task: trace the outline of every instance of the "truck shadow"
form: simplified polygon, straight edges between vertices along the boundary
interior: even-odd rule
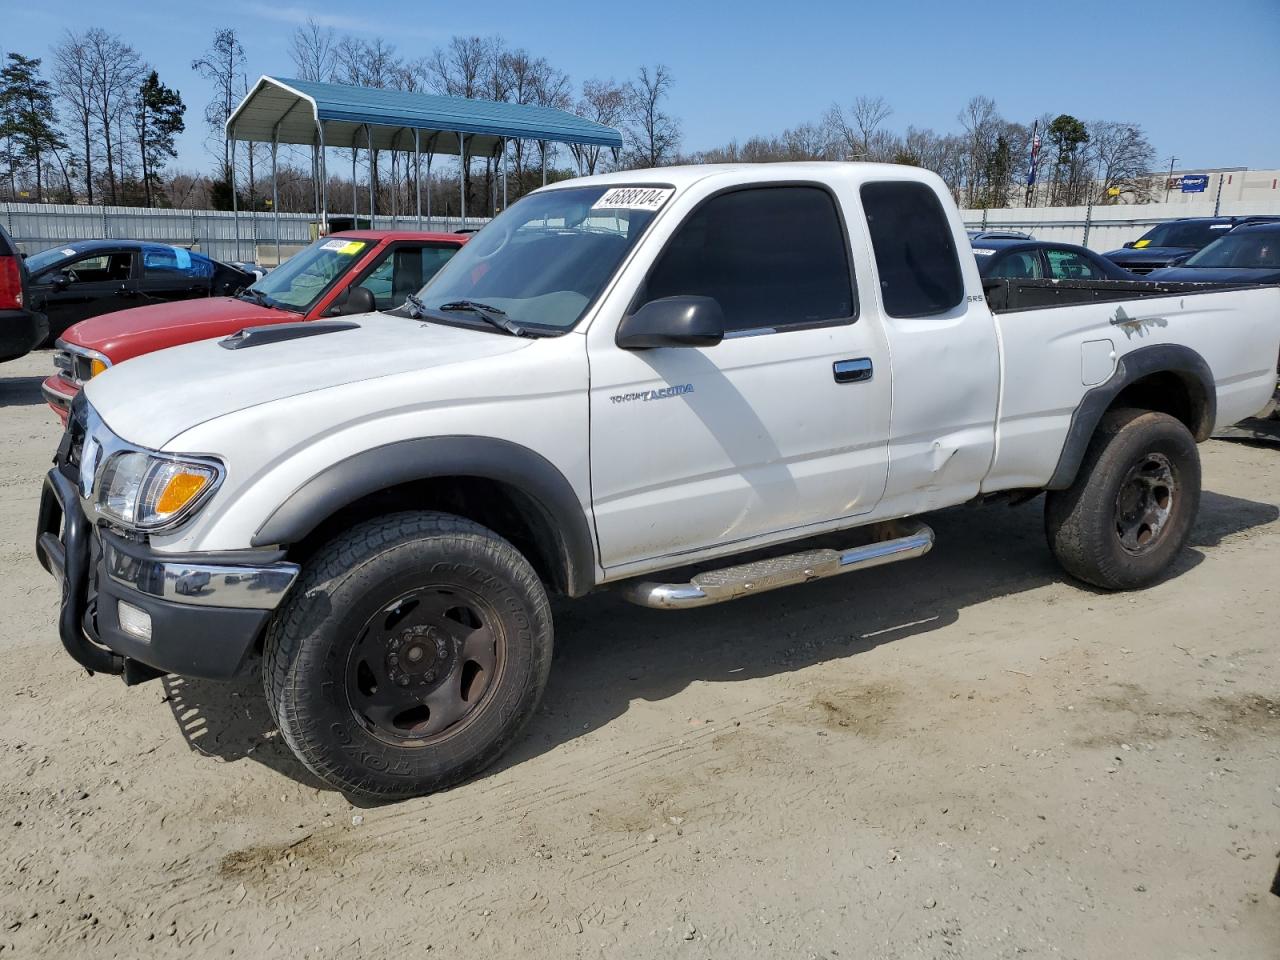
[[[40,388],[45,378],[40,376],[0,376],[0,407],[19,406],[37,406],[45,403]]]
[[[541,708],[520,743],[501,760],[495,769],[512,767],[607,724],[627,712],[633,700],[659,701],[678,693],[694,681],[729,682],[785,673],[856,655],[902,638],[923,634],[954,623],[966,607],[1064,580],[1045,544],[1039,499],[1015,509],[1002,504],[949,509],[927,517],[937,534],[937,545],[927,557],[711,607],[679,613],[636,608],[609,592],[555,605],[557,645],[551,677]],[[275,729],[257,680],[229,684],[169,677],[163,680],[177,724],[193,750],[228,761],[251,759],[309,786],[325,789],[292,755]],[[1190,544],[1169,575],[1173,580],[1205,560],[1202,548],[1213,547],[1229,536],[1276,521],[1280,514],[1276,506],[1205,491]]]

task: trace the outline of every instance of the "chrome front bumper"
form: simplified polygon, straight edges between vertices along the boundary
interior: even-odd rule
[[[258,566],[200,562],[192,559],[168,560],[148,550],[129,551],[117,541],[104,539],[102,546],[104,568],[111,579],[121,585],[156,599],[191,605],[241,609],[274,610],[297,578],[300,568],[297,564],[282,561]]]

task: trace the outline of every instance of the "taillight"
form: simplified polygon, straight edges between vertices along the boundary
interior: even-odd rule
[[[23,304],[22,285],[17,258],[10,256],[0,256],[0,309],[20,309]]]

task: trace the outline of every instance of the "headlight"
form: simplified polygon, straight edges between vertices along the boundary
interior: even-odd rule
[[[138,451],[126,451],[113,454],[102,468],[96,502],[97,510],[106,518],[135,529],[146,530],[171,526],[195,510],[220,482],[222,470],[215,462],[185,460]]]

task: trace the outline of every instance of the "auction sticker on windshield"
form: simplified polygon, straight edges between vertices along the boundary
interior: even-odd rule
[[[360,241],[352,241],[340,239],[333,239],[325,242],[320,249],[333,250],[344,255],[351,255],[359,252],[363,248],[364,243]]]
[[[609,189],[592,205],[591,209],[615,209],[619,208],[652,211],[657,211],[674,192],[674,188],[650,187],[622,187]]]

